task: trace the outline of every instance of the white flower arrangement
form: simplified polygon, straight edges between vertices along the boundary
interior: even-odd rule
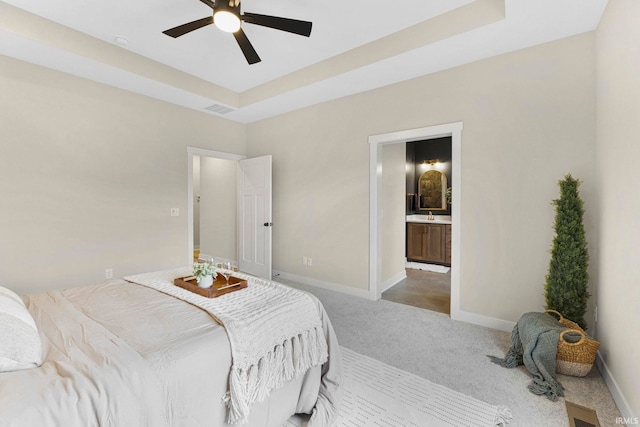
[[[209,263],[193,263],[193,274],[199,282],[203,277],[207,276],[211,276],[215,279],[217,276],[217,272],[216,268],[213,264]]]

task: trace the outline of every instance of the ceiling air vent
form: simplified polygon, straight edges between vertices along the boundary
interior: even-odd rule
[[[223,115],[236,110],[233,110],[235,109],[222,105],[218,104],[214,104],[205,108],[205,109],[215,113]]]

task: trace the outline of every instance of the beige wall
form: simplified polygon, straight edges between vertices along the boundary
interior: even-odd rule
[[[382,289],[383,290],[394,284],[405,272],[405,238],[406,216],[405,200],[406,188],[406,143],[401,143],[382,145],[381,154],[382,173],[381,184],[381,204],[382,208],[381,223],[381,283],[386,284]]]
[[[362,289],[367,289],[368,247],[368,148],[367,139],[369,126],[364,126],[361,113],[350,107],[350,103],[343,100],[319,105],[248,125],[247,136],[248,157],[273,154],[273,269],[326,282]],[[312,257],[312,267],[302,265],[302,256]]]
[[[201,256],[205,255],[237,261],[237,243],[236,226],[237,220],[236,216],[237,210],[237,161],[200,156],[201,174],[201,201],[200,205],[201,213],[200,220]]]
[[[629,417],[640,417],[640,290],[640,273],[637,266],[640,249],[640,200],[638,196],[640,145],[640,29],[636,21],[640,13],[640,2],[633,0],[617,0],[609,2],[597,31],[597,141],[599,212],[599,251],[593,258],[599,265],[596,294],[598,305],[597,337],[601,342],[600,353],[608,371],[618,384],[608,384],[614,395],[619,392],[625,398],[617,399],[622,415]]]
[[[115,277],[182,265],[188,263],[187,231],[187,145],[244,154],[245,138],[243,125],[203,114],[5,57],[0,56],[0,151],[0,283],[22,293],[89,283],[105,279],[105,268],[113,268]],[[172,207],[180,208],[180,217],[169,216]]]
[[[549,202],[558,195],[557,181],[568,172],[583,180],[582,193],[587,208],[586,227],[591,244],[595,238],[593,213],[595,165],[595,68],[594,35],[590,33],[550,43],[296,111],[247,125],[248,156],[273,154],[274,164],[274,232],[274,269],[363,290],[368,286],[369,135],[446,123],[463,121],[461,183],[461,310],[515,322],[522,313],[543,308],[543,288],[552,238],[553,208]],[[299,261],[303,254],[313,255],[313,267],[304,269]]]

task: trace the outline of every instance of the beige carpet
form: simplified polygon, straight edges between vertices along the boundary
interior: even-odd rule
[[[326,290],[295,284],[299,288],[310,291],[321,300],[328,313],[341,345],[425,379],[491,404],[507,406],[513,415],[513,420],[507,427],[570,427],[564,398],[554,402],[540,396],[533,395],[527,387],[532,377],[524,366],[514,369],[504,369],[490,362],[486,355],[504,355],[511,345],[510,333],[495,330],[452,320],[448,316],[384,300],[372,301]],[[599,371],[595,368],[585,377],[557,376],[565,389],[566,400],[594,409],[602,427],[619,427],[621,415]]]

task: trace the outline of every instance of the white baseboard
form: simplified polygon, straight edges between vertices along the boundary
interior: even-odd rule
[[[381,285],[379,289],[380,293],[384,292],[403,280],[407,277],[406,271],[404,268],[403,270],[394,276],[384,281]]]
[[[274,279],[277,281],[278,278],[289,280],[305,285],[325,289],[342,293],[367,299],[369,299],[369,293],[368,289],[359,289],[320,280],[285,272],[283,271],[273,270]]]
[[[511,332],[516,324],[516,322],[508,321],[479,314],[460,310],[452,310],[451,317],[452,319],[491,328],[508,332]]]
[[[598,350],[596,359],[596,363],[609,390],[623,418],[637,420],[640,415],[640,412],[633,413],[632,409],[624,396],[602,356]]]

